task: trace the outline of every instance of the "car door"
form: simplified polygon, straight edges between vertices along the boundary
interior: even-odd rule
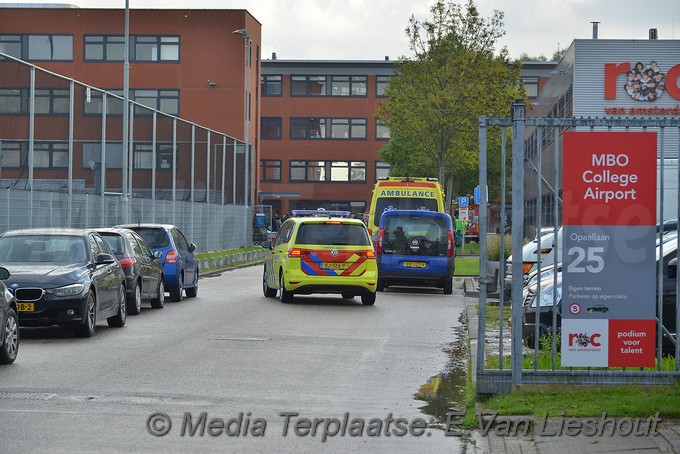
[[[135,258],[140,265],[140,273],[142,281],[142,296],[146,298],[151,296],[155,296],[155,291],[158,287],[159,279],[160,275],[158,261],[151,251],[147,244],[135,232],[126,232],[126,236],[133,248],[135,254]]]
[[[104,250],[101,243],[97,241],[98,237],[91,233],[88,238],[91,251],[91,256],[93,265],[92,270],[92,281],[95,288],[97,304],[97,312],[106,311],[111,308],[112,302],[115,298],[111,294],[111,281],[114,277],[113,270],[109,264],[97,264],[96,261],[99,254],[106,252],[111,252],[108,248]]]
[[[192,286],[196,285],[196,280],[198,264],[190,248],[190,244],[181,231],[176,228],[171,228],[171,234],[182,260],[182,267],[184,271],[185,281],[185,285]]]
[[[294,231],[295,223],[289,220],[284,223],[278,232],[272,249],[272,262],[271,271],[270,271],[272,280],[268,285],[273,288],[279,288],[279,281],[278,270],[285,265],[287,258],[289,244],[288,243],[290,240]]]

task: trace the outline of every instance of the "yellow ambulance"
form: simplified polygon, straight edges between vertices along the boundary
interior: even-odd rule
[[[444,192],[437,178],[395,177],[379,178],[374,187],[367,226],[371,235],[377,232],[381,217],[384,211],[395,210],[422,210],[438,212],[445,212],[444,205]]]

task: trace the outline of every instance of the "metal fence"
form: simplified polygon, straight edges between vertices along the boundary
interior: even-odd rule
[[[174,116],[179,112],[179,90],[131,90],[127,125],[123,120],[123,91],[103,90],[51,72],[0,52],[0,214],[0,229],[47,226],[58,227],[96,227],[128,222],[159,222],[177,224],[203,252],[251,245],[254,213],[248,197],[252,183],[246,177],[246,145],[235,138]],[[123,130],[127,127],[130,139],[123,141]]]
[[[501,166],[500,186],[496,188],[501,207],[499,232],[505,231],[507,213],[511,214],[512,257],[521,257],[524,240],[533,233],[548,227],[556,232],[560,225],[562,206],[562,133],[572,130],[607,131],[656,131],[659,139],[657,206],[659,219],[680,217],[677,207],[679,174],[677,160],[680,150],[670,149],[665,145],[670,132],[676,138],[680,131],[680,119],[552,118],[524,118],[524,103],[513,104],[513,118],[479,118],[480,187],[487,187],[489,143],[498,144]],[[675,344],[675,357],[662,358],[661,348],[657,349],[655,368],[560,367],[559,334],[557,297],[553,296],[552,307],[541,308],[538,303],[536,319],[542,311],[552,310],[553,322],[546,342],[531,349],[522,344],[523,277],[522,260],[513,260],[510,268],[502,255],[498,276],[491,276],[487,252],[489,217],[487,194],[481,190],[480,217],[480,261],[478,323],[478,338],[476,348],[476,387],[479,394],[510,392],[515,385],[574,384],[604,385],[625,384],[670,384],[680,379],[680,341],[677,329],[673,334],[662,323],[662,291],[657,291],[657,345],[661,346],[662,337]],[[525,141],[525,128],[533,128],[539,138],[537,149],[528,150]],[[486,323],[491,306],[498,306],[498,322]],[[507,269],[512,281],[508,302],[503,288]],[[670,195],[675,198],[674,209],[664,212],[664,198]],[[680,282],[676,276],[675,311],[680,314],[680,302],[677,296]],[[511,164],[507,162],[510,155],[506,142],[509,135],[512,139]],[[657,290],[660,286],[662,267],[657,267]],[[542,262],[541,245],[539,240],[537,262]],[[553,286],[557,288],[557,273],[553,273]],[[511,194],[506,187],[511,174]],[[529,202],[526,196],[529,192],[536,202]],[[489,298],[491,289],[499,292]],[[554,248],[562,247],[555,239]],[[501,235],[501,252],[505,240]],[[510,324],[504,322],[510,314]]]

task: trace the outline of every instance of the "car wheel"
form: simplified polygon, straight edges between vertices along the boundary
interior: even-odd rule
[[[107,318],[107,322],[110,327],[123,327],[126,322],[127,311],[127,307],[125,295],[125,288],[121,285],[119,289],[119,293],[118,297],[119,303],[119,309],[117,314],[111,317]]]
[[[376,293],[371,292],[371,293],[364,294],[361,296],[361,300],[363,305],[368,306],[374,305],[376,298]]]
[[[283,272],[281,272],[280,275],[279,281],[280,285],[279,294],[281,302],[286,304],[294,302],[293,301],[293,292],[290,292],[285,289],[285,285],[284,281]]]
[[[353,299],[355,295],[352,294],[347,292],[342,292],[341,295],[343,299]]]
[[[0,345],[0,364],[9,364],[15,361],[18,352],[19,344],[19,331],[17,315],[14,309],[10,308],[7,314],[7,318],[3,332],[0,333],[3,337],[3,342],[1,347]]]
[[[141,295],[141,290],[140,286],[138,282],[136,282],[133,297],[127,300],[127,312],[132,315],[138,315],[141,311],[142,298]]]
[[[266,269],[263,273],[263,292],[264,296],[269,298],[276,297],[278,291],[274,288],[270,288],[267,283],[266,278]]]
[[[385,283],[384,280],[380,279],[378,279],[377,283],[376,290],[380,292],[384,291],[385,287]]]
[[[180,302],[182,298],[183,286],[183,279],[181,273],[178,279],[178,285],[170,289],[170,295],[171,301],[176,302]]]
[[[185,293],[187,297],[196,297],[198,293],[198,280],[199,278],[198,274],[198,270],[196,273],[195,286],[190,288],[185,288]]]
[[[165,290],[164,286],[163,277],[161,277],[158,287],[158,292],[157,297],[151,299],[151,307],[155,309],[162,309],[164,306],[165,294]]]
[[[90,291],[87,298],[85,314],[85,319],[83,323],[79,325],[74,328],[74,332],[77,337],[92,337],[94,334],[96,322],[96,302],[94,294],[92,291]]]
[[[443,287],[443,293],[447,295],[449,295],[453,293],[453,280],[452,278],[445,280]]]

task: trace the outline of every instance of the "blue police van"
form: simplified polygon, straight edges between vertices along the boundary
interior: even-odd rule
[[[455,254],[454,229],[451,217],[446,213],[418,210],[392,210],[383,212],[378,229],[375,247],[378,266],[378,277],[377,290],[382,291],[387,287],[392,285],[409,286],[425,286],[442,288],[445,294],[451,294],[453,286],[453,274],[455,267]]]

